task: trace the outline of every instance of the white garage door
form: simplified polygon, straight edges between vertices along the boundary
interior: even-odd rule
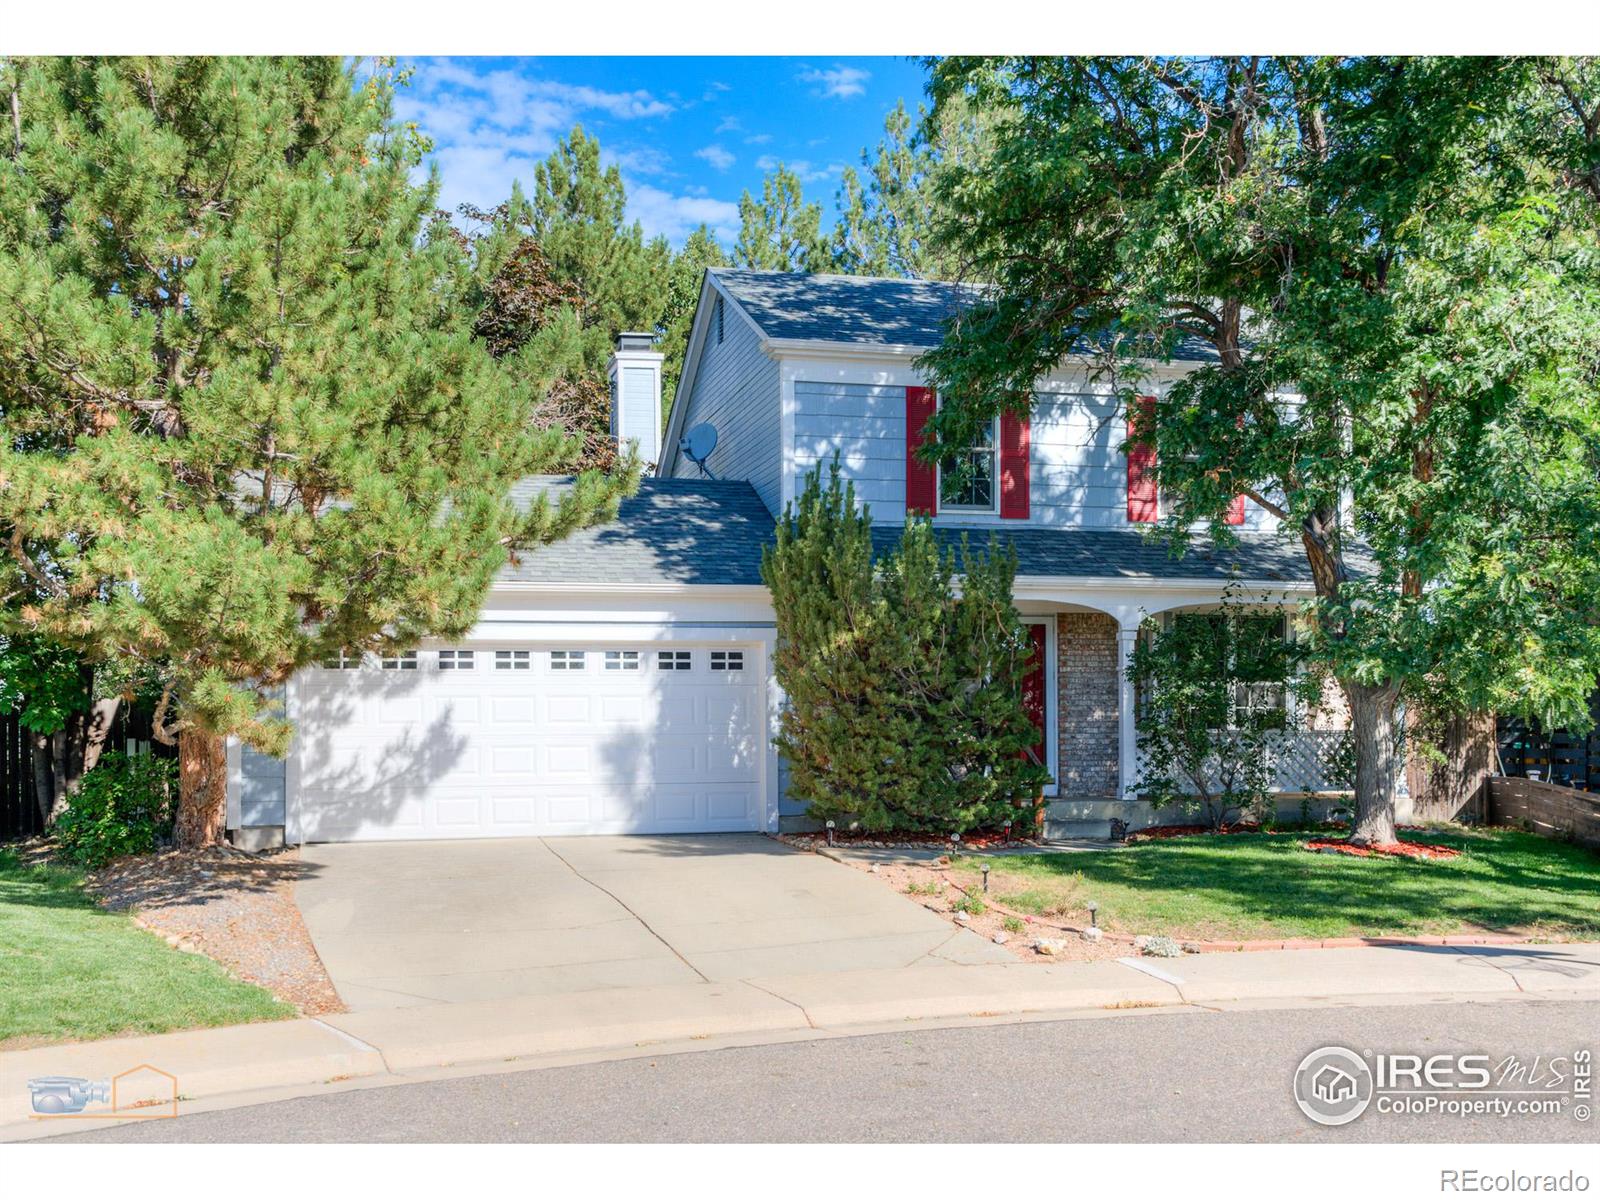
[[[297,679],[298,727],[288,806],[309,841],[552,835],[594,833],[739,831],[760,828],[764,725],[758,646],[657,643],[627,646],[551,644],[424,650],[397,658],[328,664]]]

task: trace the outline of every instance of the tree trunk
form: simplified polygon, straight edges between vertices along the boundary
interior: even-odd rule
[[[84,775],[98,763],[107,741],[121,700],[114,697],[94,701],[87,710],[71,713],[64,728],[49,739],[51,761],[48,807],[42,807],[46,827],[51,828],[70,805],[72,797],[77,794]],[[93,670],[85,667],[86,687],[93,688]]]
[[[1349,841],[1357,845],[1386,844],[1395,842],[1396,783],[1399,765],[1396,731],[1396,705],[1400,689],[1392,684],[1373,686],[1345,684],[1344,688],[1350,708],[1352,735],[1355,741],[1356,759],[1355,797],[1356,811]]]
[[[196,849],[219,844],[224,836],[226,815],[226,752],[223,738],[197,729],[185,729],[178,737],[179,785],[179,801],[174,840],[181,849]]]
[[[55,793],[53,735],[34,733],[30,735],[32,744],[30,758],[32,766],[36,803],[41,824],[48,823],[54,807]]]
[[[1485,780],[1493,773],[1495,718],[1491,713],[1472,713],[1445,718],[1441,731],[1430,722],[1417,722],[1408,714],[1408,739],[1419,748],[1424,740],[1433,743],[1443,761],[1420,755],[1414,748],[1408,756],[1407,778],[1417,818],[1431,820],[1453,820],[1474,806]]]

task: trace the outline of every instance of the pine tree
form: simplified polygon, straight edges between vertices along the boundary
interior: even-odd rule
[[[626,219],[626,192],[618,167],[602,167],[600,141],[577,126],[536,169],[529,226],[556,278],[577,288],[581,294],[580,314],[586,363],[596,376],[603,379],[616,334],[623,331],[655,332],[662,328],[671,253],[665,238],[645,239],[640,223]]]
[[[297,670],[341,650],[392,650],[471,629],[490,583],[513,547],[547,542],[610,513],[633,476],[585,475],[568,499],[520,511],[508,498],[514,480],[565,466],[578,447],[564,429],[545,420],[546,397],[530,379],[527,353],[498,361],[474,332],[472,256],[427,219],[436,188],[409,182],[421,146],[390,118],[393,76],[379,69],[362,82],[338,59],[140,58],[12,60],[0,67],[0,94],[11,97],[18,135],[0,175],[0,534],[11,550],[0,585],[5,631],[39,636],[97,663],[131,661],[161,672],[158,737],[178,739],[184,779],[178,834],[190,845],[221,836],[223,734],[281,754],[291,732],[267,697]]]
[[[928,182],[939,161],[935,148],[925,136],[925,129],[915,127],[902,101],[886,117],[883,137],[872,158],[864,151],[861,157],[867,180],[865,186],[854,168],[845,168],[838,200],[839,216],[831,237],[833,257],[839,271],[852,274],[930,278],[946,278],[945,266],[932,241],[934,191]],[[926,122],[926,111],[919,106],[918,126]]]
[[[831,270],[833,265],[826,238],[821,232],[821,206],[804,200],[802,181],[795,172],[782,164],[764,178],[761,198],[757,200],[746,190],[739,201],[741,229],[734,251],[735,263],[742,267],[761,270],[821,272]]]
[[[1021,701],[1031,646],[1010,599],[1016,560],[994,548],[958,556],[941,548],[928,521],[908,519],[898,547],[874,563],[870,516],[834,463],[824,489],[819,466],[810,473],[798,502],[786,510],[761,568],[779,618],[774,673],[787,699],[777,743],[791,767],[790,787],[816,819],[840,819],[868,829],[950,833],[1008,821],[1029,828],[1046,774],[1028,753],[1039,737]]]

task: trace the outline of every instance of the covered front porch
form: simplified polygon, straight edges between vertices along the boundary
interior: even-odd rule
[[[1136,688],[1128,677],[1137,639],[1146,622],[1170,613],[1214,611],[1223,603],[1227,580],[1052,578],[1019,574],[1015,586],[1016,604],[1025,621],[1032,623],[1045,650],[1044,713],[1046,760],[1055,782],[1046,794],[1046,836],[1106,838],[1115,820],[1128,829],[1192,821],[1178,808],[1160,808],[1138,795],[1136,784],[1141,775]],[[1316,816],[1347,803],[1348,791],[1341,765],[1347,721],[1341,697],[1333,691],[1315,709],[1298,711],[1295,727],[1272,738],[1273,788],[1282,817],[1297,820],[1308,806]],[[1290,611],[1311,592],[1309,584],[1273,581],[1235,581],[1230,593],[1234,600],[1264,611]]]

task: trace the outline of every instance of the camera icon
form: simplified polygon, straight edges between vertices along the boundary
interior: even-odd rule
[[[49,1115],[79,1113],[92,1101],[109,1102],[111,1098],[111,1080],[92,1081],[82,1077],[49,1076],[30,1079],[28,1084],[33,1112]]]

